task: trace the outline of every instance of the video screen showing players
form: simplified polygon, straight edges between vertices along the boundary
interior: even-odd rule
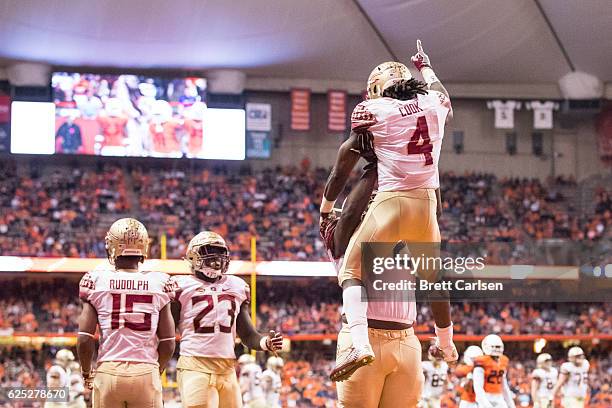
[[[204,157],[204,119],[206,108],[206,79],[194,77],[176,78],[164,78],[133,75],[113,75],[57,72],[52,75],[52,93],[55,106],[55,153],[113,156],[190,157]]]

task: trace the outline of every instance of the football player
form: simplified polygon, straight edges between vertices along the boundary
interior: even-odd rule
[[[266,406],[270,408],[281,408],[280,397],[280,393],[282,385],[281,375],[284,364],[282,357],[272,356],[268,358],[266,365],[266,370],[263,371],[261,378],[261,384],[264,394],[266,402]]]
[[[248,407],[256,408],[265,407],[265,398],[261,383],[262,371],[261,367],[256,362],[255,357],[250,354],[243,354],[238,358],[239,370],[239,382],[243,403]]]
[[[420,41],[417,41],[417,53],[411,59],[425,80],[425,84],[413,78],[406,66],[398,62],[388,62],[378,65],[369,76],[367,86],[369,99],[357,105],[351,116],[351,135],[340,147],[335,165],[326,184],[320,208],[322,225],[330,215],[336,199],[344,187],[350,173],[360,156],[353,153],[358,147],[358,133],[371,132],[374,151],[378,159],[378,192],[359,227],[351,238],[340,266],[338,281],[343,290],[343,309],[352,341],[352,350],[339,357],[331,378],[344,379],[362,366],[373,363],[375,356],[368,337],[367,302],[362,296],[361,242],[408,242],[431,243],[432,249],[441,241],[436,217],[439,187],[438,162],[445,124],[452,111],[448,94],[432,70],[429,58],[423,51]],[[443,347],[448,353],[445,359],[453,354],[450,340],[452,327],[450,319],[437,321],[436,330],[439,339],[445,339]],[[450,316],[450,310],[440,310],[440,314]],[[447,302],[439,308],[450,308]]]
[[[515,404],[507,380],[507,374],[509,359],[503,354],[504,346],[502,339],[498,335],[490,334],[485,337],[482,341],[481,346],[484,355],[474,358],[473,381],[473,385],[477,403],[479,408],[515,408]]]
[[[475,358],[483,355],[482,349],[478,346],[472,345],[465,350],[463,358],[463,364],[462,364],[455,368],[454,373],[457,377],[461,379],[460,388],[460,399],[459,408],[477,408],[476,398],[473,386],[473,376],[472,374],[474,366],[474,360]]]
[[[47,387],[60,388],[68,388],[70,385],[70,373],[71,375],[70,365],[75,359],[74,354],[69,349],[60,349],[55,356],[55,364],[50,367],[46,374]],[[45,408],[58,407],[65,407],[68,405],[64,402],[45,402],[44,406]]]
[[[569,349],[568,354],[568,362],[563,363],[560,368],[560,373],[558,381],[553,391],[553,395],[556,395],[562,387],[563,396],[561,403],[564,408],[581,408],[585,406],[589,388],[588,381],[588,373],[590,365],[581,348],[576,346]]]
[[[424,408],[440,408],[441,404],[441,398],[446,386],[447,381],[448,365],[442,358],[429,352],[428,357],[429,361],[424,361],[422,365],[424,376],[424,384],[423,395],[420,406]]]
[[[547,353],[541,353],[536,360],[537,368],[532,372],[531,389],[531,397],[533,402],[534,408],[552,408],[554,399],[553,389],[557,382],[558,372],[552,365],[553,363],[551,355]]]
[[[209,231],[199,232],[189,243],[185,258],[189,263],[192,274],[173,278],[175,290],[175,312],[181,337],[180,356],[177,364],[178,380],[183,407],[242,407],[240,388],[234,367],[236,359],[234,349],[237,335],[248,348],[274,352],[282,347],[282,335],[273,331],[268,335],[263,335],[256,331],[250,317],[250,290],[245,281],[235,276],[226,274],[230,263],[229,250],[224,239],[217,233]]]
[[[82,377],[80,373],[80,366],[78,362],[74,361],[69,366],[70,370],[69,383],[70,381],[69,390],[69,399],[68,408],[86,408],[85,397],[84,399],[85,389],[85,385]]]
[[[92,403],[94,407],[162,407],[162,390],[160,374],[173,354],[175,343],[175,329],[170,306],[172,286],[167,274],[156,272],[143,272],[138,269],[147,256],[149,239],[145,226],[134,218],[124,218],[114,222],[105,236],[105,246],[110,264],[114,266],[114,270],[102,269],[86,273],[80,281],[79,289],[83,307],[79,322],[77,349],[83,377],[87,386],[93,388]],[[100,339],[95,377],[92,365],[97,325],[100,330]]]

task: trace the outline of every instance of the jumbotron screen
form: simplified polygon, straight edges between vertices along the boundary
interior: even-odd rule
[[[206,103],[206,79],[197,77],[167,78],[132,75],[115,75],[57,72],[52,75],[52,85],[54,126],[53,133],[28,130],[32,114],[41,122],[46,123],[50,119],[39,115],[49,115],[50,109],[43,109],[32,103],[22,105],[23,115],[17,117],[24,118],[25,123],[13,123],[12,146],[21,146],[13,153],[43,153],[31,143],[34,137],[42,145],[49,146],[52,137],[53,149],[44,153],[118,156],[155,157],[189,157],[193,158],[243,160],[245,155],[245,112],[239,109],[208,109]],[[24,138],[30,142],[23,144]],[[28,151],[29,147],[36,151]]]

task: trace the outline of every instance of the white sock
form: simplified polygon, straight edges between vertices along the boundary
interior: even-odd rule
[[[351,286],[343,290],[343,308],[351,335],[353,344],[357,349],[369,344],[367,318],[367,309],[368,305],[367,300],[362,300],[361,294],[362,288],[361,286]]]

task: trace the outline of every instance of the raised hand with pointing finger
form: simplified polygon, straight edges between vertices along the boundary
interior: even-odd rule
[[[417,53],[411,57],[411,60],[417,69],[420,71],[424,68],[428,67],[431,68],[429,56],[424,52],[422,46],[421,41],[419,38],[417,41]]]

